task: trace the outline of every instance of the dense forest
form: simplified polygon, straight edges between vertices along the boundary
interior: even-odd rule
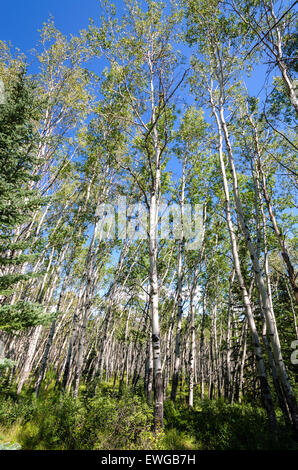
[[[164,3],[152,0],[126,0],[117,5],[104,1],[100,4],[101,17],[91,19],[88,27],[69,37],[58,30],[52,17],[42,24],[39,43],[29,55],[0,40],[0,441],[2,449],[298,449],[298,352],[296,222],[297,159],[298,140],[295,125],[298,109],[296,2],[265,0],[180,0]]]

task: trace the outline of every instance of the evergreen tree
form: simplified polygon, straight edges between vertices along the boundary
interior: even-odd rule
[[[37,155],[36,123],[38,119],[38,104],[32,83],[26,78],[26,73],[23,69],[6,88],[6,99],[4,104],[0,106],[0,329],[7,331],[21,329],[38,324],[43,318],[42,307],[24,300],[13,301],[16,286],[19,281],[25,281],[33,275],[23,266],[32,260],[33,256],[30,252],[30,237],[21,235],[34,210],[41,206],[43,200],[33,187],[38,178],[36,174],[37,162],[36,153]]]

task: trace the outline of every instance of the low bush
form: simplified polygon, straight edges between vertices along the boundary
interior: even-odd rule
[[[229,404],[221,400],[205,400],[196,403],[195,407],[191,409],[181,403],[174,406],[170,399],[164,404],[165,424],[164,431],[155,435],[152,431],[153,423],[153,407],[149,406],[141,395],[133,394],[127,390],[119,399],[108,384],[101,384],[94,397],[87,396],[82,389],[79,400],[52,389],[42,391],[37,400],[30,390],[25,389],[20,396],[7,391],[0,393],[0,440],[5,446],[8,442],[21,444],[22,449],[72,450],[76,449],[129,450],[143,449],[188,450],[226,450],[297,449],[297,445],[291,433],[280,420],[278,440],[274,439],[268,427],[267,418],[263,409],[249,404]]]
[[[49,395],[43,394],[37,399],[33,396],[23,395],[17,398],[5,396],[0,396],[0,425],[2,430],[11,428],[14,423],[18,423],[15,439],[20,443],[23,449],[47,449],[51,450],[58,449],[110,449],[135,449],[158,448],[163,436],[154,436],[152,432],[153,411],[141,397],[127,393],[120,399],[116,397],[104,396],[99,393],[93,398],[81,398],[76,400],[71,396],[53,392]]]
[[[171,401],[165,402],[165,420],[168,429],[175,429],[180,433],[182,432],[194,438],[196,442],[196,448],[210,450],[259,450],[282,449],[297,449],[297,444],[292,434],[280,420],[279,426],[279,433],[277,439],[271,432],[269,428],[266,413],[262,408],[255,407],[250,404],[235,404],[231,405],[221,400],[204,400],[194,409],[189,409],[185,407],[174,407]]]

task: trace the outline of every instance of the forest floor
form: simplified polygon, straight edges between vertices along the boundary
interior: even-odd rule
[[[52,384],[46,390],[42,390],[37,400],[30,388],[24,389],[18,397],[13,387],[0,387],[0,449],[5,444],[10,443],[25,450],[72,450],[76,449],[125,450],[263,450],[298,450],[298,444],[291,431],[287,429],[279,412],[279,434],[276,440],[269,431],[265,411],[255,404],[246,403],[230,405],[222,400],[196,400],[194,408],[189,409],[185,402],[185,396],[179,395],[175,408],[170,400],[166,401],[164,406],[165,422],[164,431],[156,435],[152,432],[153,416],[153,408],[147,404],[140,388],[134,395],[127,390],[120,398],[112,384],[106,383],[100,385],[94,397],[88,397],[86,390],[82,387],[78,400],[55,390]]]

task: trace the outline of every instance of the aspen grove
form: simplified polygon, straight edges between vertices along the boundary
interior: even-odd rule
[[[0,40],[0,440],[25,449],[297,449],[298,424],[297,215],[297,120],[298,110],[297,49],[297,1],[251,0],[174,0],[165,4],[152,0],[123,0],[120,7],[105,0],[99,4],[99,17],[91,19],[88,27],[69,37],[56,27],[54,17],[44,21],[35,50],[29,55]]]

